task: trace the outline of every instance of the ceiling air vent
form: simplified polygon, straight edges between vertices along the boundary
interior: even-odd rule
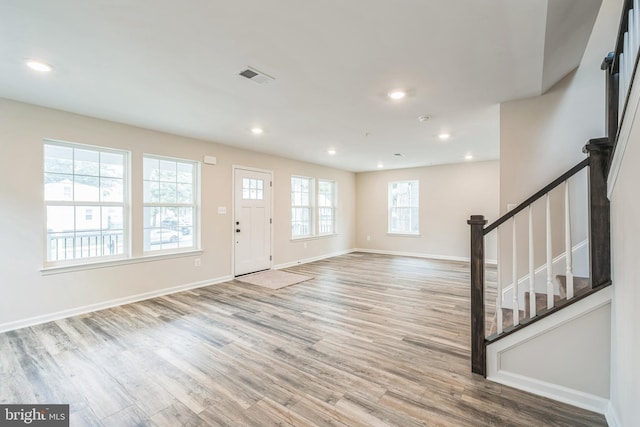
[[[252,67],[248,67],[240,72],[239,71],[239,75],[259,84],[266,84],[276,79]]]

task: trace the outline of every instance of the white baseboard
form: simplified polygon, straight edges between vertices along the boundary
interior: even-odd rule
[[[170,294],[220,283],[232,280],[233,276],[225,276],[219,278],[176,286],[152,291],[144,293],[106,301],[98,303],[29,318],[0,324],[0,333],[14,330],[75,316],[119,306]]]
[[[356,250],[350,249],[341,251],[314,257],[307,258],[285,263],[274,265],[273,268],[275,270],[292,267],[325,259],[347,254],[354,252]]]
[[[391,255],[413,257],[434,259],[441,260],[455,261],[468,262],[470,261],[468,257],[463,257],[440,255],[429,254],[412,252],[406,252],[394,251],[371,249],[360,248],[356,248],[351,251],[354,252],[361,252],[378,254]],[[491,263],[492,260],[487,260],[487,263]]]
[[[486,378],[492,381],[505,385],[568,404],[597,413],[605,414],[609,405],[609,400],[601,397],[586,393],[573,389],[508,372],[501,371],[497,374]]]
[[[298,260],[291,262],[274,265],[272,269],[282,269],[330,258],[355,252],[360,252],[388,255],[414,257],[441,260],[454,261],[469,262],[469,258],[465,257],[446,256],[411,252],[406,252],[358,248],[353,248],[353,249],[341,251],[329,254]],[[497,260],[486,260],[486,264],[497,265]]]
[[[622,423],[619,420],[619,416],[618,418],[617,413],[611,402],[610,401],[604,414],[609,427],[622,427]]]

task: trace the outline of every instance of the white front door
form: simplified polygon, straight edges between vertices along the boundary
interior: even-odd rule
[[[237,168],[234,171],[234,183],[235,187],[234,206],[234,275],[237,276],[271,268],[271,224],[272,220],[271,211],[271,191],[272,173]]]

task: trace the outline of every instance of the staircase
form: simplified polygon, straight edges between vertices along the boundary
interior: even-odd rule
[[[474,214],[467,223],[471,226],[471,295],[472,325],[472,372],[486,376],[486,349],[488,344],[492,344],[581,300],[611,284],[611,270],[609,204],[606,193],[606,178],[611,155],[612,142],[608,138],[591,139],[583,150],[589,156],[488,226],[483,216]],[[577,226],[575,217],[588,219],[585,233],[588,237],[588,271],[575,272],[573,234]],[[485,241],[489,236],[494,243],[499,260],[495,277],[485,291]],[[588,193],[585,211],[576,213],[572,202],[581,184],[587,187],[583,190]],[[579,179],[586,170],[586,183]],[[490,297],[485,300],[488,295],[495,296],[495,305]],[[528,264],[523,258],[526,253]]]
[[[607,194],[607,177],[618,139],[627,114],[635,115],[635,110],[627,111],[629,98],[634,86],[640,55],[640,7],[637,0],[624,0],[615,51],[606,56],[601,67],[606,77],[606,137],[590,140],[583,150],[588,157],[488,226],[483,215],[472,215],[468,221],[471,233],[470,262],[471,284],[471,334],[472,372],[487,376],[487,345],[493,344],[598,292],[611,285],[610,209]],[[586,168],[588,177],[587,188],[588,194],[587,219],[589,252],[588,257],[588,272],[574,272],[571,200],[573,188],[569,181]],[[487,266],[485,260],[485,241],[492,232],[497,244],[498,271]],[[559,256],[565,267],[564,273],[560,274],[555,271],[559,240],[564,240],[563,253]],[[551,204],[551,193],[564,190],[564,206],[560,208]],[[546,203],[546,216],[536,219],[534,204],[539,208],[542,203]],[[522,253],[528,254],[528,267],[523,267]],[[528,219],[528,234],[522,232],[523,225]],[[500,244],[511,247],[511,257],[508,250],[501,250]],[[544,281],[537,277],[538,273],[547,275]],[[491,280],[485,285],[485,270]],[[545,252],[546,259],[541,263],[541,252]],[[578,310],[589,303],[577,305]],[[558,229],[562,230],[563,237],[558,235]],[[504,298],[508,292],[512,298]],[[565,224],[558,226],[558,220]]]
[[[539,314],[542,315],[547,311],[548,297],[546,293],[535,292],[535,315],[532,316],[530,303],[531,297],[531,293],[525,293],[524,300],[524,310],[518,310],[519,314],[519,323],[524,323],[527,319],[532,318]],[[554,307],[566,306],[568,302],[566,288],[566,275],[556,275],[555,280],[558,285],[559,290],[559,294],[554,294]],[[591,293],[592,289],[589,279],[584,277],[574,277],[574,297],[578,299]],[[502,329],[504,333],[508,332],[514,327],[513,318],[513,310],[509,308],[502,308]],[[493,316],[487,334],[487,340],[494,341],[497,337],[497,322],[498,316],[496,311]]]

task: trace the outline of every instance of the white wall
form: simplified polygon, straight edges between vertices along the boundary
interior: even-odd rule
[[[355,174],[319,166],[237,149],[226,146],[133,127],[26,104],[0,99],[1,140],[0,173],[0,229],[3,243],[0,247],[0,329],[6,329],[86,307],[95,308],[109,301],[122,301],[137,295],[148,295],[182,285],[205,284],[229,277],[232,273],[232,164],[274,171],[274,266],[346,251],[354,248],[355,198]],[[202,165],[202,254],[158,259],[124,265],[49,275],[42,275],[44,250],[43,165],[43,138],[48,138],[132,151],[132,244],[134,257],[142,256],[142,233],[134,233],[142,228],[142,155],[147,153],[202,161],[204,155],[217,155],[217,165]],[[290,241],[290,178],[293,174],[336,180],[338,188],[338,235],[304,241]],[[227,207],[227,215],[217,214],[220,206]],[[194,267],[195,256],[201,258],[201,267]]]
[[[501,367],[506,371],[574,389],[605,398],[609,397],[609,350],[610,344],[608,330],[610,326],[610,305],[607,305],[578,319],[574,319],[561,327],[554,329],[531,340],[519,344],[503,354],[501,360]],[[570,347],[564,346],[567,342],[571,343]]]
[[[386,252],[393,252],[413,254],[419,256],[429,256],[458,259],[469,259],[469,227],[466,222],[472,214],[484,215],[490,221],[497,219],[498,207],[499,161],[485,161],[437,166],[374,172],[357,174],[357,210],[358,214],[356,244],[358,248]],[[419,221],[420,237],[392,236],[387,234],[388,226],[387,220],[388,200],[387,191],[389,182],[400,180],[419,180],[419,193],[420,212]],[[487,252],[487,258],[495,260],[495,253]]]
[[[613,302],[611,372],[612,377],[611,402],[620,426],[640,426],[640,369],[638,365],[640,358],[640,270],[637,265],[640,258],[640,201],[638,189],[640,180],[640,121],[636,116],[626,148],[615,186],[611,194],[611,210],[614,302]]]
[[[605,77],[600,68],[603,58],[614,48],[622,5],[622,0],[604,0],[586,49],[579,67],[541,96],[502,103],[500,110],[500,151],[501,155],[500,188],[500,212],[505,213],[507,203],[519,203],[586,157],[581,150],[589,139],[605,136]]]

